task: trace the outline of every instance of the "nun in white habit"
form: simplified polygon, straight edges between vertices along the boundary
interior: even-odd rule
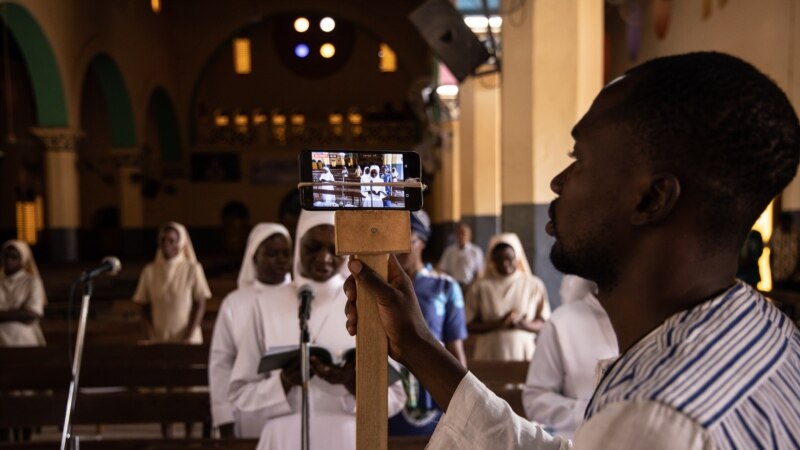
[[[0,347],[35,346],[45,346],[45,339],[38,321],[43,315],[47,301],[41,278],[30,248],[26,243],[18,240],[10,240],[2,245],[2,270],[0,270]]]
[[[526,383],[521,397],[527,418],[547,426],[556,434],[571,438],[583,420],[585,411],[599,379],[597,368],[599,363],[616,357],[619,352],[616,336],[606,313],[593,292],[587,292],[584,297],[565,304],[556,310],[542,330],[537,340],[535,353],[529,367]]]
[[[231,374],[238,350],[237,330],[243,327],[251,317],[250,313],[256,301],[268,302],[274,287],[290,284],[291,256],[291,238],[288,231],[283,225],[272,223],[263,223],[255,226],[249,236],[238,279],[238,287],[225,298],[221,305],[214,328],[209,357],[209,389],[211,400],[213,425],[219,428],[222,437],[258,438],[267,419],[266,411],[240,411],[228,400],[228,390]]]
[[[386,186],[361,186],[364,207],[383,207],[383,198],[387,196]],[[381,176],[379,166],[375,165],[370,167],[368,176],[362,177],[362,183],[383,183],[384,181]]]
[[[320,186],[320,189],[332,192],[329,194],[322,194],[322,200],[326,205],[335,203],[334,186],[330,185]],[[329,167],[325,166],[323,169],[324,173],[319,176],[319,181],[334,182],[335,179]]]
[[[466,299],[466,317],[469,332],[476,335],[473,355],[474,360],[530,361],[535,349],[535,337],[551,314],[547,293],[543,281],[531,273],[522,244],[515,233],[503,233],[492,237],[489,243],[485,266],[485,274],[471,286]]]
[[[271,348],[281,346],[297,346],[299,338],[297,287],[307,284],[314,290],[315,298],[312,304],[309,325],[311,344],[326,347],[336,358],[355,345],[355,338],[350,336],[345,329],[342,316],[347,299],[342,290],[345,279],[341,270],[345,258],[335,255],[333,212],[313,212],[303,211],[299,219],[294,261],[294,284],[274,287],[274,294],[268,299],[260,299],[253,308],[250,321],[242,327],[239,343],[239,349],[231,378],[229,396],[236,408],[244,411],[265,410],[269,418],[261,434],[257,449],[299,449],[301,445],[301,398],[299,362],[267,375],[258,373],[259,358]],[[310,382],[310,441],[312,449],[355,449],[355,426],[354,367],[343,368],[324,366],[316,362]],[[400,382],[388,388],[389,416],[399,412],[405,401],[405,394]]]
[[[179,342],[195,344],[203,343],[200,323],[205,307],[205,302],[212,296],[201,265],[197,260],[191,241],[185,227],[177,222],[169,222],[161,227],[159,235],[159,247],[153,262],[144,267],[132,301],[144,305],[145,320],[152,340],[156,342]]]

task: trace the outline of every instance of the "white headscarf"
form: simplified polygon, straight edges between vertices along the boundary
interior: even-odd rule
[[[311,229],[320,225],[330,225],[335,226],[335,215],[334,211],[311,211],[303,210],[300,215],[295,236],[297,241],[295,246],[293,266],[293,278],[297,286],[301,286],[307,283],[319,283],[301,275],[301,260],[300,255],[302,237]],[[324,284],[331,283],[336,283],[343,284],[346,270],[346,264],[342,264],[338,274],[334,276]]]
[[[11,247],[15,248],[20,254],[21,258],[22,270],[26,272],[35,279],[42,280],[36,263],[29,245],[23,241],[19,240],[9,240],[2,245],[2,249],[0,251],[4,251],[6,248]],[[4,270],[0,270],[0,282],[6,277]],[[47,298],[43,289],[42,293],[44,304],[47,304]]]
[[[173,229],[177,231],[179,240],[178,242],[179,250],[178,254],[174,259],[182,257],[191,262],[196,263],[197,259],[191,240],[185,227],[181,224],[177,222],[167,222],[160,227],[158,238],[158,247],[154,261],[158,266],[167,263],[160,246],[161,241],[165,232],[169,229]]]
[[[238,288],[242,288],[253,285],[257,279],[254,260],[253,259],[256,252],[261,243],[268,238],[277,234],[285,236],[288,240],[291,248],[292,241],[288,231],[283,225],[275,223],[258,223],[251,231],[249,235],[246,248],[240,269],[238,279]],[[284,283],[290,281],[290,276],[287,272]]]
[[[2,245],[2,252],[7,248],[12,247],[18,251],[21,257],[22,270],[29,273],[33,278],[41,278],[35,261],[33,257],[32,252],[28,244],[20,240],[9,240]],[[0,279],[5,278],[5,272],[3,269],[0,273]]]
[[[381,177],[381,170],[379,166],[377,165],[371,165],[369,171],[370,179],[374,181],[381,182],[383,182],[383,179]],[[372,177],[371,173],[374,169],[377,173],[377,177]]]
[[[321,175],[320,176],[320,181],[335,181],[331,171],[329,167],[325,166],[323,169],[325,173]]]
[[[492,260],[492,252],[497,245],[503,243],[510,245],[515,253],[517,266],[517,270],[528,274],[532,274],[523,246],[517,234],[513,233],[503,233],[495,235],[491,238],[487,248],[485,259],[484,270],[486,275],[497,275],[496,269]]]

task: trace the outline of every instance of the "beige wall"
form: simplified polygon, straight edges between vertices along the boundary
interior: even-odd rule
[[[704,19],[703,2],[697,1],[672,1],[672,14],[669,29],[664,39],[660,40],[656,37],[653,26],[652,9],[646,9],[643,15],[641,49],[637,61],[628,61],[625,48],[625,24],[615,9],[610,8],[607,23],[612,45],[611,65],[609,74],[612,78],[619,75],[632,65],[659,56],[704,50],[722,51],[743,58],[770,76],[786,91],[796,110],[800,110],[800,56],[797,49],[800,44],[800,27],[796,25],[800,16],[800,3],[795,0],[729,0],[724,8],[714,1],[711,14]],[[800,180],[795,179],[784,194],[784,209],[800,210]]]

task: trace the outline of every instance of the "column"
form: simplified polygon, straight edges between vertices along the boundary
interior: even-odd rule
[[[143,201],[141,191],[141,179],[137,180],[141,175],[141,152],[139,148],[116,148],[111,151],[114,156],[118,169],[120,188],[120,215],[122,231],[123,255],[128,256],[142,256],[144,247],[144,226]]]
[[[461,84],[459,96],[460,100],[460,125],[462,217],[461,221],[468,224],[473,230],[473,241],[483,249],[487,247],[490,237],[500,231],[501,197],[501,156],[500,77],[498,73],[470,79]]]
[[[54,261],[65,262],[72,262],[77,261],[79,256],[78,245],[78,233],[80,225],[80,212],[79,181],[77,169],[77,141],[85,135],[80,130],[65,128],[33,128],[33,133],[45,144],[45,193],[47,232],[51,256]]]
[[[444,248],[446,238],[453,230],[455,225],[461,218],[461,199],[460,170],[461,172],[459,121],[455,120],[440,124],[441,147],[438,160],[440,164],[431,185],[431,192],[426,198],[424,208],[430,216],[434,232],[434,239],[428,243],[426,254],[430,257],[438,257]]]
[[[549,256],[552,240],[544,231],[548,207],[554,196],[549,187],[550,180],[569,163],[567,155],[572,146],[570,129],[584,113],[602,86],[603,22],[603,2],[599,0],[539,0],[535,2],[528,2],[505,21],[516,25],[503,28],[503,42],[502,139],[503,151],[502,174],[503,230],[516,233],[520,236],[533,269],[545,282],[553,306],[559,305],[558,290],[562,276],[550,263]]]

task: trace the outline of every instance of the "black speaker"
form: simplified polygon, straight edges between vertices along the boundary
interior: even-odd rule
[[[453,6],[449,0],[428,0],[410,13],[409,18],[435,53],[460,82],[467,78],[477,68],[491,56],[477,37],[465,23],[463,17]]]

